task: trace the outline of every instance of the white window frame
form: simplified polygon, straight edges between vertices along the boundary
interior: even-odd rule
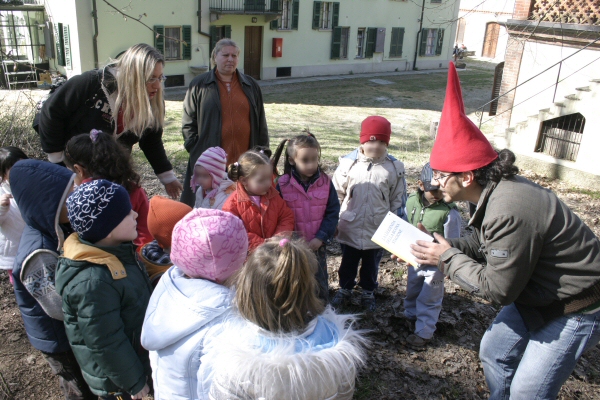
[[[294,0],[282,0],[282,14],[280,22],[279,30],[291,30],[292,28],[293,1]]]
[[[165,60],[182,60],[183,58],[181,43],[182,37],[182,26],[165,26],[164,31],[164,46]],[[177,54],[174,58],[171,53],[172,49],[176,49]],[[169,38],[179,39],[177,41],[173,40]],[[173,34],[177,31],[177,35]]]
[[[340,59],[348,59],[349,46],[350,34],[350,27],[342,27],[340,43]]]
[[[333,6],[333,2],[322,2],[321,6],[320,19],[320,30],[332,30],[332,24]]]
[[[357,35],[357,57],[355,58],[364,58],[365,54],[365,48],[366,32],[366,28],[358,28]]]

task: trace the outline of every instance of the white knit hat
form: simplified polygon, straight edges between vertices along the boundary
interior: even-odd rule
[[[219,188],[219,186],[223,180],[227,179],[226,165],[227,159],[227,154],[221,147],[211,147],[204,151],[197,160],[195,164],[205,168],[213,178],[212,187],[213,191]],[[194,194],[198,185],[196,182],[195,172],[191,180],[191,187]]]

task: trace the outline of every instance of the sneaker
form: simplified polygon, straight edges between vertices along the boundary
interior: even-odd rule
[[[431,340],[432,339],[425,339],[415,334],[410,334],[406,339],[407,344],[412,348],[418,350],[424,349]]]
[[[351,291],[346,289],[339,289],[336,293],[331,301],[331,303],[332,307],[337,308],[341,306],[348,305],[346,304],[350,301],[351,295]]]
[[[361,297],[361,305],[365,310],[366,311],[370,313],[375,311],[376,307],[376,301],[373,293],[371,292],[369,293],[363,293]]]

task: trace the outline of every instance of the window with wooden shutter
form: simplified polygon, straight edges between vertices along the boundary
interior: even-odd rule
[[[224,38],[231,38],[231,25],[226,25],[224,26],[210,26],[210,32],[209,30],[210,38],[210,55],[214,47],[218,41]]]
[[[319,29],[320,25],[321,17],[321,1],[314,1],[313,4],[313,12],[312,25],[312,29]]]
[[[334,28],[338,26],[339,24],[339,19],[340,3],[338,2],[333,2],[332,5],[332,10],[331,27]]]
[[[63,29],[63,23],[54,23],[55,35],[55,41],[57,53],[57,63],[61,66],[65,66],[64,47],[64,38],[62,33]]]
[[[424,28],[421,31],[420,41],[419,54],[420,56],[424,56],[426,55],[427,47],[427,42],[428,34],[429,30]]]
[[[178,60],[182,59],[182,30],[180,26],[175,27],[164,27],[164,52],[163,54],[166,60]]]
[[[294,30],[298,30],[299,14],[299,0],[294,0],[292,6],[292,24],[291,29]]]
[[[376,40],[377,36],[377,28],[368,28],[367,31],[365,50],[365,58],[372,58],[374,53]]]
[[[277,30],[279,25],[279,18],[276,19],[271,21],[270,22],[270,30]]]
[[[69,26],[65,24],[62,31],[64,46],[64,53],[65,67],[69,69],[72,69],[72,56],[70,40]]]
[[[331,51],[330,58],[332,59],[336,59],[340,58],[340,49],[342,32],[342,28],[340,27],[335,27],[332,31],[332,38]]]
[[[183,41],[186,42],[182,44],[183,46],[183,52],[182,50],[184,60],[191,60],[192,46],[192,42],[191,44],[192,39],[191,34],[191,25],[185,25],[183,26],[182,27],[182,33]]]
[[[154,46],[160,53],[164,55],[164,26],[162,25],[156,25],[153,27],[154,31]]]
[[[279,12],[281,11],[280,6],[280,0],[271,0],[270,3],[270,11],[273,12]]]
[[[437,40],[436,44],[435,55],[437,56],[441,55],[443,47],[444,33],[444,29],[438,29],[437,32]]]
[[[359,28],[357,32],[357,58],[364,58],[364,54],[365,34],[365,28]]]
[[[392,28],[392,34],[390,48],[389,57],[401,57],[402,55],[403,40],[405,28]]]

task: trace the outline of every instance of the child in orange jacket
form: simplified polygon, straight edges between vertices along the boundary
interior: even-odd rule
[[[274,235],[294,231],[294,214],[272,184],[273,168],[268,156],[262,152],[250,150],[241,155],[237,162],[229,166],[228,172],[230,179],[237,182],[237,189],[226,201],[222,210],[229,212],[239,217],[243,222],[248,234],[249,244],[249,250],[252,250]]]

